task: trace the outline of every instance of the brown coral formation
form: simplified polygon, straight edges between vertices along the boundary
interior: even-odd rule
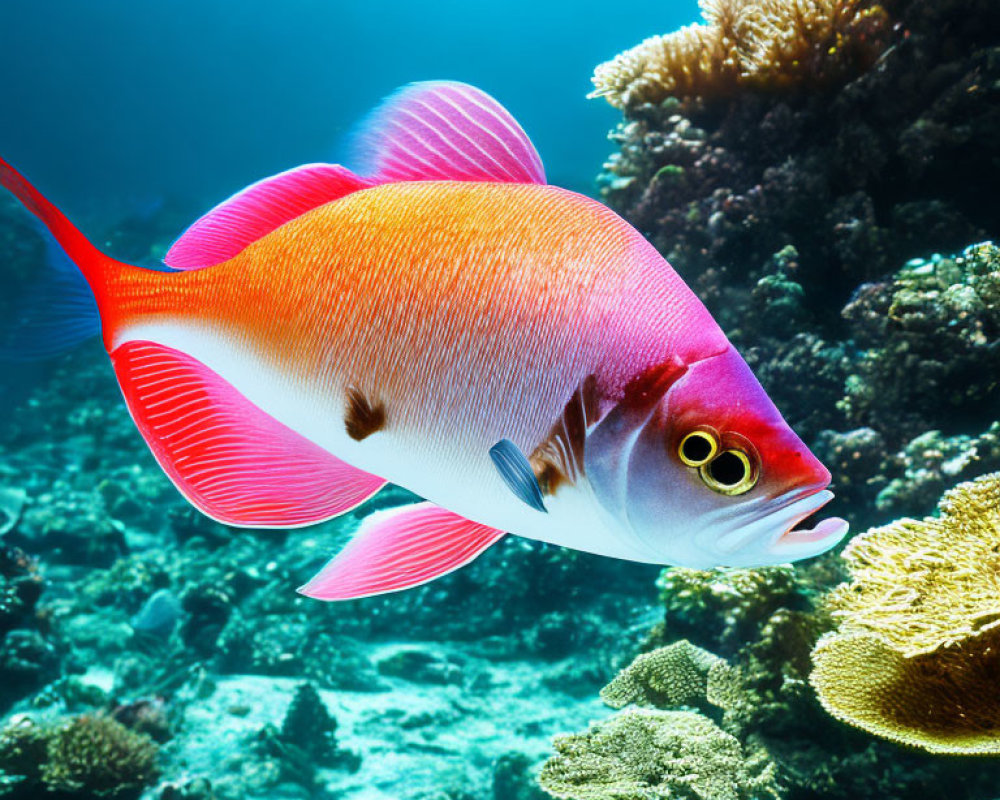
[[[778,89],[796,85],[813,87],[833,84],[862,71],[873,63],[884,45],[888,19],[882,7],[869,0],[699,0],[705,23],[688,26],[668,35],[652,37],[597,68],[593,80],[595,89],[591,96],[604,96],[613,106],[624,108],[646,103],[658,103],[669,97],[727,98],[743,88]]]
[[[905,519],[858,536],[843,553],[854,580],[833,591],[828,604],[841,622],[839,630],[826,635],[816,647],[811,680],[824,707],[837,718],[882,737],[935,752],[958,754],[1000,754],[1000,503],[1000,473],[993,473],[948,492],[940,503],[940,515],[920,521]]]

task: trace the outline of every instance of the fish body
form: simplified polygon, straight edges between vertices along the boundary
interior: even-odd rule
[[[491,445],[505,436],[529,454],[542,442],[578,385],[594,375],[601,402],[614,403],[634,376],[673,356],[690,363],[725,350],[729,343],[699,301],[636,231],[599,203],[549,185],[460,182],[405,182],[372,187],[316,209],[282,226],[223,264],[177,275],[128,270],[108,288],[122,314],[108,335],[110,352],[130,341],[155,341],[184,352],[207,365],[261,409],[351,465],[383,477],[471,520],[557,542],[556,517],[542,518],[511,500],[487,455]],[[351,388],[386,408],[386,423],[376,434],[356,442],[343,425]]]
[[[624,559],[703,566],[784,560],[831,547],[847,527],[837,519],[773,548],[795,521],[826,502],[829,474],[796,438],[700,301],[639,233],[599,202],[543,183],[540,163],[517,124],[489,96],[457,83],[412,86],[376,113],[367,133],[377,154],[374,175],[359,177],[338,166],[312,165],[252,186],[196,223],[167,255],[177,274],[141,270],[101,256],[9,166],[0,176],[50,227],[87,276],[100,305],[104,340],[133,416],[159,462],[190,501],[220,521],[261,527],[306,524],[343,513],[391,481],[428,500],[427,504],[372,516],[349,547],[305,588],[309,594],[333,600],[407,587],[461,566],[507,532]],[[521,485],[491,455],[497,442],[506,442],[514,465],[523,460]],[[703,444],[716,449],[702,462],[683,455]],[[525,480],[538,500],[517,495]]]

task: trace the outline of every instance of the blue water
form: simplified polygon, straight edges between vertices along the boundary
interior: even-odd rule
[[[649,35],[673,29],[697,17],[696,0],[636,0],[620,10],[601,2],[401,2],[353,3],[305,0],[271,3],[200,0],[152,3],[123,0],[47,0],[33,3],[0,2],[0,146],[5,157],[57,198],[70,215],[113,204],[155,203],[159,198],[220,199],[255,179],[303,162],[332,160],[350,126],[380,98],[398,86],[413,80],[456,79],[479,85],[508,106],[534,140],[553,183],[588,191],[610,147],[604,136],[619,116],[606,103],[585,100],[594,66]]]

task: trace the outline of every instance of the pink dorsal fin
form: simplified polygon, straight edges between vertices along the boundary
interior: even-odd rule
[[[474,522],[427,502],[378,512],[368,517],[350,543],[299,591],[310,597],[326,600],[346,600],[392,592],[423,584],[466,565],[504,536],[503,532]]]
[[[312,164],[298,167],[252,184],[216,207],[195,222],[170,248],[164,260],[169,267],[181,270],[199,269],[223,262],[235,256],[251,243],[306,212],[351,193],[373,185],[340,165]]]
[[[355,156],[364,167],[363,172],[379,183],[399,181],[432,180],[482,181],[545,184],[545,175],[541,160],[527,135],[509,112],[488,94],[465,83],[443,81],[414,83],[397,91],[374,110],[361,126],[354,144]]]
[[[148,341],[132,341],[119,346],[112,354],[113,364],[130,412],[158,462],[186,498],[204,513],[222,523],[246,527],[294,527],[315,523],[347,512],[377,492],[386,481],[346,464],[259,409],[211,369],[180,351]]]

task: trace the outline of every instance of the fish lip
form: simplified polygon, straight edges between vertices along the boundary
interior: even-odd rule
[[[834,498],[834,493],[822,487],[791,501],[780,510],[781,520],[768,548],[770,554],[796,559],[818,555],[830,549],[840,542],[847,533],[849,526],[847,521],[838,517],[829,517],[818,522],[813,528],[802,530],[793,530],[797,524],[826,505]]]
[[[847,533],[848,523],[841,518],[833,517],[821,521],[812,529],[801,531],[791,530],[801,521],[827,504],[834,496],[824,483],[800,488],[761,504],[758,519],[746,525],[738,527],[719,541],[720,550],[730,557],[748,548],[757,541],[762,563],[781,563],[818,555],[836,545]]]

